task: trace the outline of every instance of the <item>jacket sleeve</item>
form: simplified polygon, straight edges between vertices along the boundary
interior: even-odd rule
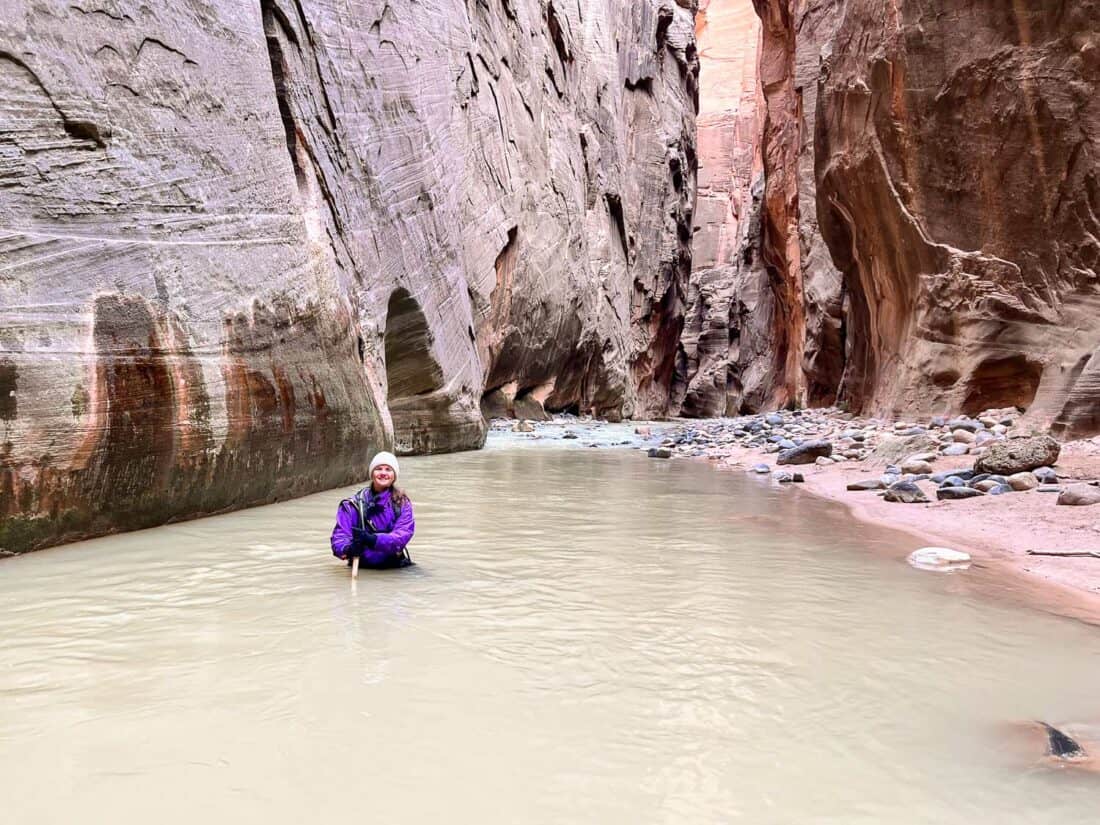
[[[407,545],[412,538],[415,531],[415,524],[411,501],[406,500],[391,532],[378,532],[376,544],[373,549],[365,551],[363,560],[370,564],[380,564],[388,561],[401,552]]]
[[[338,507],[336,523],[332,533],[330,541],[333,555],[342,559],[346,558],[346,553],[352,542],[352,528],[357,526],[358,517],[354,505],[348,500],[343,500]]]

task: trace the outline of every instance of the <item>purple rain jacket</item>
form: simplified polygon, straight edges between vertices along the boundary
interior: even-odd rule
[[[338,507],[336,524],[331,537],[332,552],[336,557],[344,559],[352,542],[352,528],[369,525],[377,535],[376,547],[363,549],[361,563],[368,567],[393,567],[401,561],[406,546],[413,537],[415,526],[411,502],[406,499],[399,513],[395,513],[391,501],[391,491],[387,489],[376,495],[368,486],[351,498],[343,500]]]

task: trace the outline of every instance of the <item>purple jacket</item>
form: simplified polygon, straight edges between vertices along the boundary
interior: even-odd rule
[[[336,524],[331,537],[332,553],[339,558],[346,558],[347,551],[352,542],[352,528],[369,525],[377,533],[377,542],[374,548],[363,550],[361,563],[367,566],[384,567],[396,562],[414,534],[415,526],[411,502],[406,499],[399,513],[395,513],[391,501],[390,489],[375,495],[368,486],[351,498],[343,500],[338,507]]]

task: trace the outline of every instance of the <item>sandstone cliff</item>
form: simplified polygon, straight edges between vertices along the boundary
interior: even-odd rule
[[[888,2],[881,0],[754,0],[763,28],[758,74],[765,101],[759,136],[765,174],[761,235],[744,239],[746,256],[762,245],[773,370],[733,363],[730,387],[763,382],[755,396],[730,395],[747,410],[786,403],[841,404],[866,413],[907,415],[1016,405],[1027,409],[1030,422],[1066,435],[1100,432],[1100,292],[1097,281],[1100,238],[1096,148],[1100,127],[1098,4],[1023,0],[1013,3]],[[760,293],[740,272],[730,288],[735,295]]]
[[[282,498],[362,478],[372,450],[393,444],[402,452],[473,448],[483,441],[482,393],[512,404],[593,410],[608,416],[664,414],[668,408],[690,261],[698,68],[689,0],[611,0],[581,4],[554,0],[444,0],[429,7],[391,0],[276,0],[150,4],[111,0],[0,1],[0,549],[11,551]]]

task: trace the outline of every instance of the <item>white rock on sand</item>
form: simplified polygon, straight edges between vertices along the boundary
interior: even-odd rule
[[[906,558],[909,564],[919,569],[945,572],[949,571],[966,569],[970,566],[971,557],[968,553],[944,547],[924,547],[913,552]]]

